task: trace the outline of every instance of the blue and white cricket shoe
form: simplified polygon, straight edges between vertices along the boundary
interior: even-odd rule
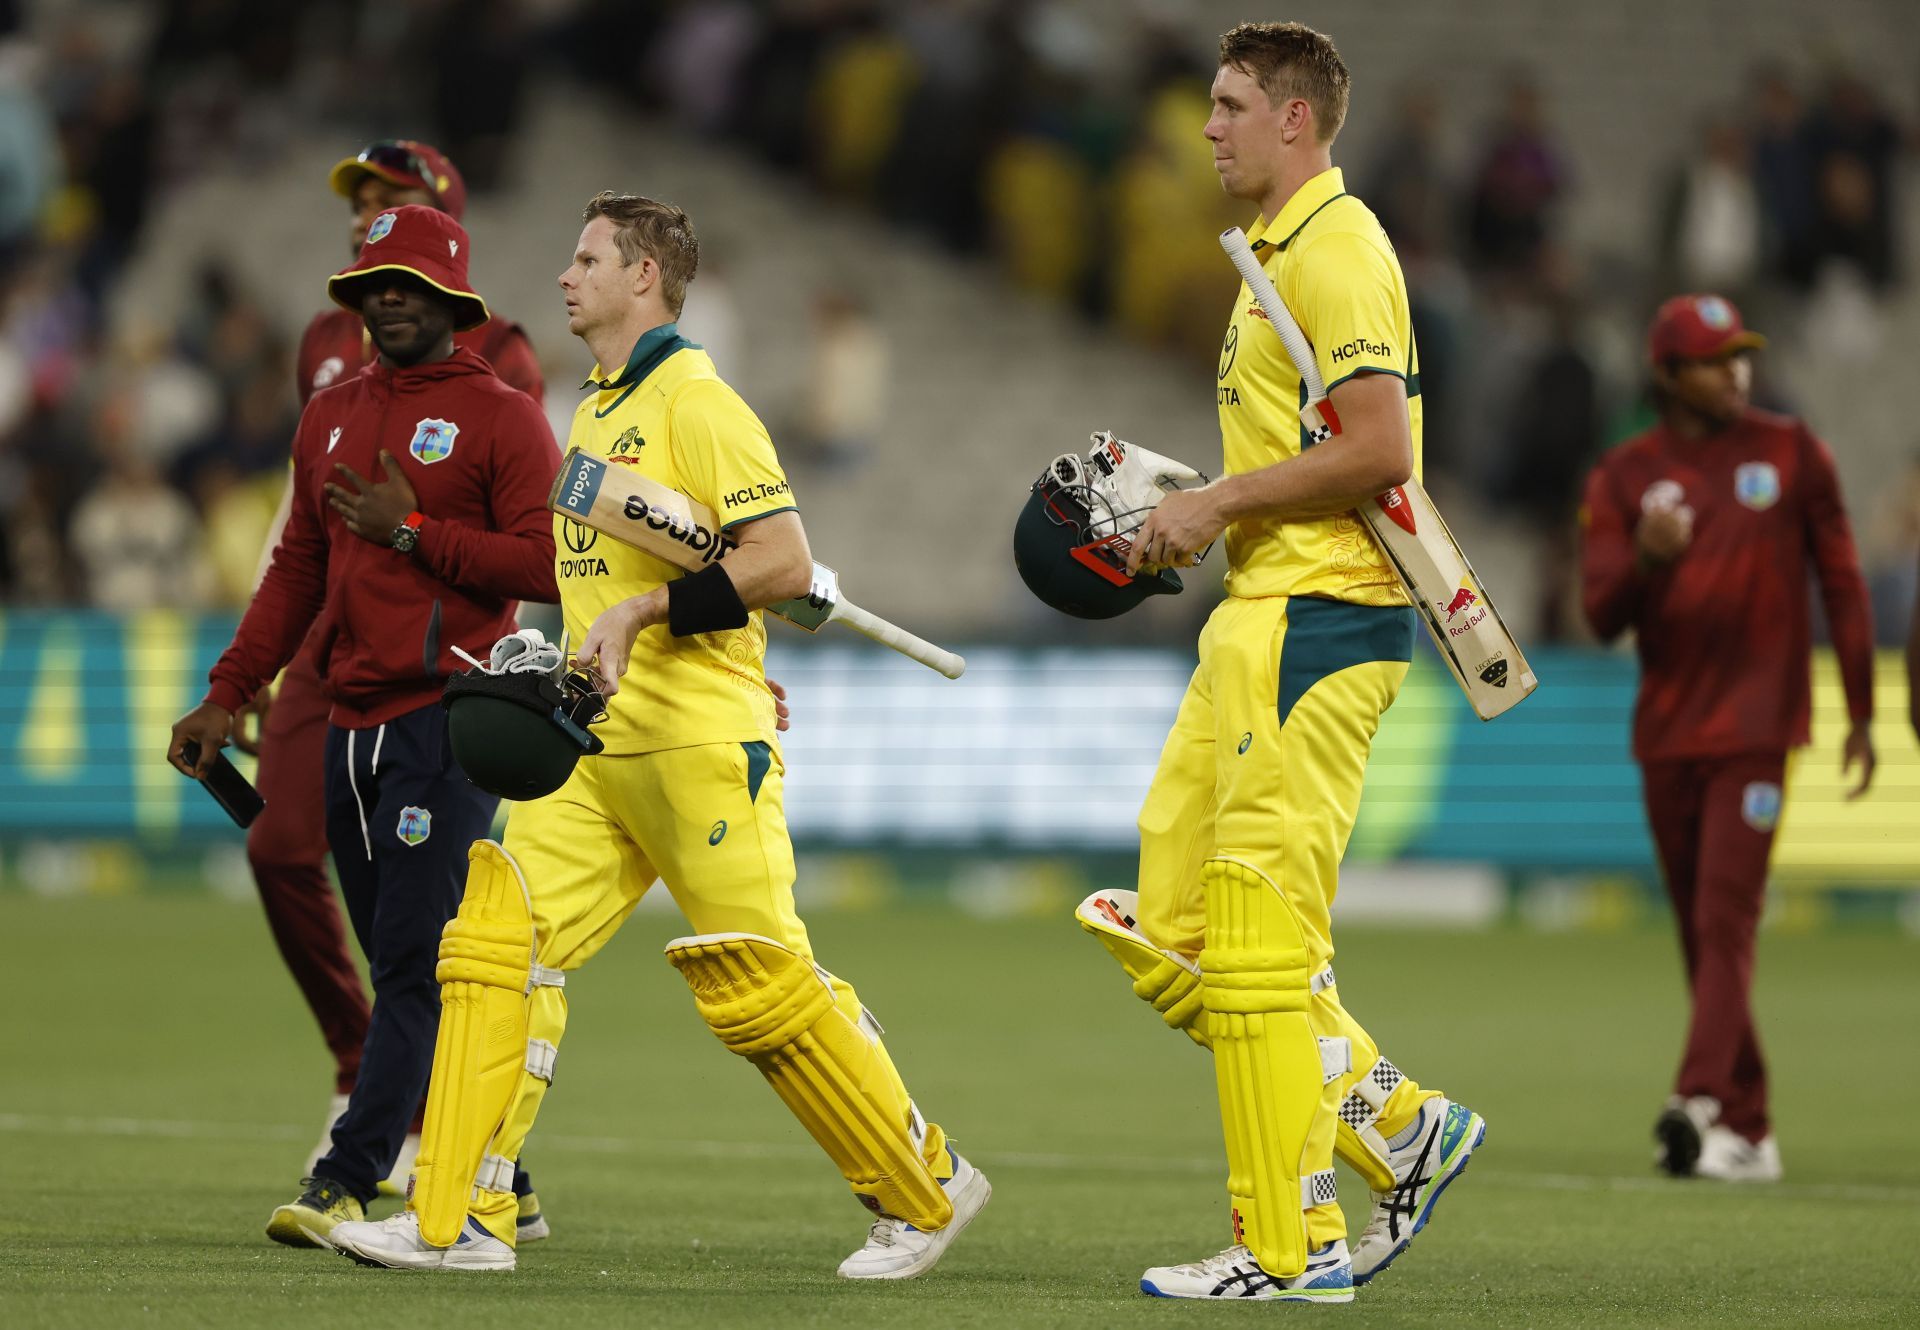
[[[1363,1286],[1398,1258],[1428,1223],[1443,1191],[1466,1168],[1474,1150],[1484,1142],[1487,1125],[1483,1117],[1440,1096],[1423,1103],[1418,1133],[1410,1143],[1393,1151],[1389,1157],[1397,1185],[1388,1193],[1374,1192],[1371,1219],[1353,1249],[1353,1281]]]
[[[1290,1279],[1279,1278],[1266,1273],[1245,1245],[1236,1245],[1215,1256],[1195,1263],[1149,1269],[1142,1275],[1140,1291],[1155,1297],[1206,1300],[1271,1300],[1318,1303],[1344,1303],[1353,1301],[1353,1266],[1345,1240],[1337,1240],[1310,1252],[1303,1273]]]
[[[955,1151],[952,1155],[955,1172],[941,1184],[951,1200],[952,1220],[938,1230],[923,1230],[899,1218],[883,1214],[872,1223],[866,1243],[842,1262],[836,1273],[848,1279],[905,1279],[924,1274],[935,1266],[956,1237],[971,1222],[990,1198],[993,1190],[985,1175]]]
[[[428,1269],[512,1271],[516,1264],[515,1248],[491,1234],[469,1214],[454,1244],[441,1249],[426,1242],[421,1234],[417,1215],[408,1209],[379,1222],[362,1221],[337,1225],[329,1238],[336,1250],[363,1265],[402,1269]]]

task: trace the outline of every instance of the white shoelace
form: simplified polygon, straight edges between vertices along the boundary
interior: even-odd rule
[[[1230,1276],[1240,1272],[1241,1267],[1256,1266],[1251,1250],[1242,1244],[1189,1265],[1177,1268],[1203,1275],[1222,1277]]]
[[[874,1221],[870,1228],[866,1246],[873,1247],[890,1248],[906,1227],[903,1221],[890,1216],[882,1216]]]

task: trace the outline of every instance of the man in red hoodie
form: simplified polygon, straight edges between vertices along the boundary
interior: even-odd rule
[[[435,960],[439,934],[460,901],[468,847],[490,829],[497,801],[470,786],[451,759],[439,697],[447,674],[460,667],[453,645],[481,655],[513,628],[517,601],[558,599],[547,492],[560,460],[549,426],[533,400],[505,384],[453,334],[486,322],[489,311],[467,280],[468,235],[450,216],[429,207],[408,204],[373,218],[357,261],[328,282],[334,303],[359,311],[380,356],[358,374],[316,394],[303,414],[293,445],[294,497],[282,540],[232,643],[213,668],[208,698],[174,725],[168,756],[176,767],[198,777],[230,734],[233,714],[293,658],[317,618],[322,626],[314,648],[331,710],[325,750],[325,824],[348,913],[367,960],[375,996],[356,1089],[303,1193],[269,1220],[268,1235],[291,1245],[323,1245],[334,1223],[358,1217],[392,1168],[429,1076],[438,1012]],[[182,755],[189,740],[200,745],[197,767]]]
[[[1661,422],[1607,454],[1589,477],[1582,516],[1584,608],[1603,640],[1635,628],[1641,671],[1632,746],[1643,771],[1646,807],[1677,921],[1691,992],[1691,1023],[1674,1093],[1656,1127],[1661,1166],[1671,1173],[1744,1181],[1777,1181],[1782,1167],[1769,1124],[1766,1075],[1751,1007],[1754,943],[1790,750],[1810,742],[1810,574],[1818,577],[1852,723],[1843,745],[1843,770],[1860,770],[1854,798],[1872,781],[1872,631],[1865,585],[1830,454],[1801,421],[1751,409],[1749,352],[1765,344],[1721,296],[1688,294],[1663,304],[1650,331],[1649,353]]]
[[[334,1091],[319,1144],[306,1161],[306,1174],[329,1147],[331,1131],[354,1089],[368,1025],[369,1006],[349,949],[327,871],[321,771],[329,707],[312,649],[321,635],[316,627],[275,688],[265,689],[237,714],[235,745],[260,757],[256,782],[267,805],[248,831],[247,851],[270,932],[315,1017],[335,1063]],[[350,207],[350,255],[357,255],[374,220],[387,210],[409,204],[431,206],[460,222],[466,199],[464,180],[454,164],[429,143],[385,139],[334,165],[329,185]],[[295,381],[303,408],[314,393],[358,372],[376,353],[361,311],[330,305],[311,320],[299,344]],[[454,342],[484,358],[503,381],[541,402],[544,386],[537,358],[521,326],[496,314],[476,327],[455,332]],[[524,1199],[521,1242],[543,1236],[544,1225],[523,1174],[516,1182]],[[262,551],[258,583],[285,526],[294,490],[292,477]],[[389,1184],[403,1186],[412,1150],[404,1150]],[[248,712],[257,717],[257,739],[249,738]]]

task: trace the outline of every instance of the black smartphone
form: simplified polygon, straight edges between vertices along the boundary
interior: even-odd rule
[[[265,806],[265,801],[240,771],[229,761],[223,751],[215,755],[201,783],[240,828],[248,828]],[[190,766],[198,765],[200,745],[191,739],[182,747],[182,758]]]

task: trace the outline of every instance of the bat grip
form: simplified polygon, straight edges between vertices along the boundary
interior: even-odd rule
[[[950,679],[959,679],[965,670],[965,659],[958,654],[944,649],[856,605],[843,601],[833,613],[833,619],[879,643],[910,658]]]
[[[1240,228],[1231,227],[1219,237],[1221,245],[1275,331],[1280,337],[1306,388],[1309,404],[1317,404],[1327,397],[1326,389],[1310,344],[1263,269]]]

